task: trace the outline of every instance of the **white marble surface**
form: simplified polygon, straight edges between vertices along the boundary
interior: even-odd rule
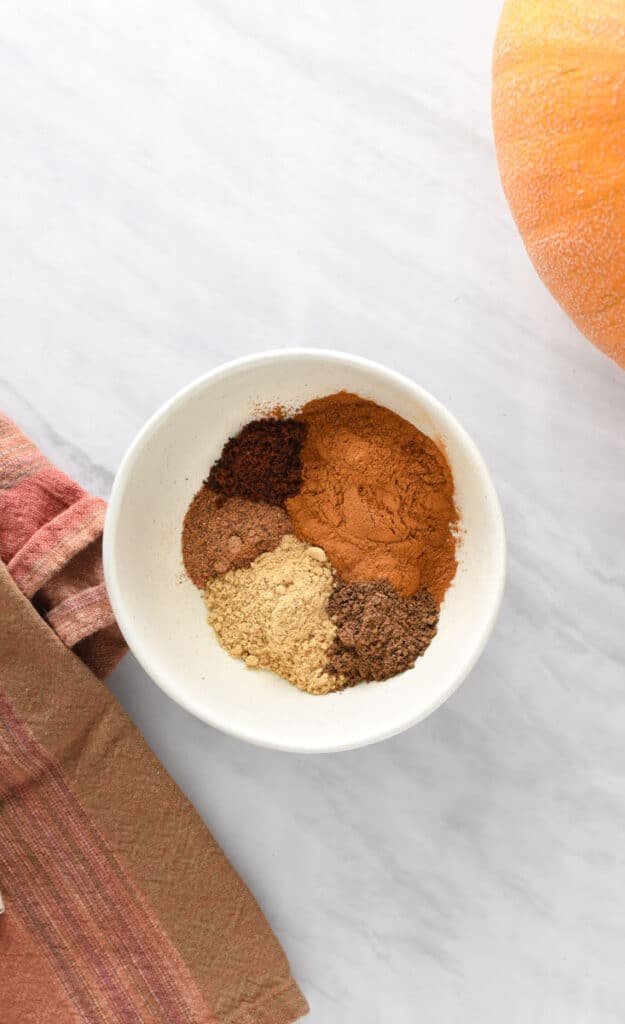
[[[250,883],[281,938],[311,1005],[311,1024],[528,1024],[610,1024],[625,1019],[625,628],[625,374],[583,341],[545,291],[528,263],[499,188],[489,121],[489,63],[499,1],[327,0],[258,4],[248,0],[84,0],[47,5],[31,0],[6,0],[0,28],[1,403],[51,456],[87,486],[106,496],[122,452],[147,416],[180,385],[229,356],[277,345],[333,346],[386,361],[429,388],[455,411],[484,450],[500,492],[509,529],[509,582],[502,614],[488,650],[459,693],[428,721],[390,742],[348,754],[301,758],[252,748],[212,731],[172,705],[129,657],[111,680],[113,689]]]

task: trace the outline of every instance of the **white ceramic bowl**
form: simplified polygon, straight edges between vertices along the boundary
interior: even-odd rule
[[[282,750],[316,752],[353,748],[389,737],[420,721],[444,702],[463,681],[484,647],[496,619],[504,584],[506,555],[504,526],[499,503],[489,473],[476,447],[452,415],[428,393],[404,377],[370,361],[337,352],[301,349],[272,351],[230,362],[198,379],[174,396],[150,419],[129,448],[116,476],[107,515],[104,539],[105,576],[114,611],[128,644],[147,672],[170,697],[199,718],[242,739]],[[185,511],[226,440],[257,415],[258,404],[294,406],[344,388],[390,408],[444,445],[453,473],[462,528],[457,575],[443,602],[437,635],[414,668],[394,678],[319,697],[303,693],[269,672],[248,670],[220,647],[207,621],[201,595],[185,577],[181,558],[180,531]]]

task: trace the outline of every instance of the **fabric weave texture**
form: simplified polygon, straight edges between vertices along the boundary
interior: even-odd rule
[[[111,611],[102,577],[101,539],[105,502],[90,496],[54,466],[5,416],[0,419],[0,883],[6,911],[0,916],[1,1024],[291,1024],[307,1012],[307,1005],[291,975],[288,961],[255,900],[195,811],[102,682],[126,650]]]

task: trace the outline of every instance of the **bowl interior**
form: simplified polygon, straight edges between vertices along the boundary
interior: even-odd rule
[[[441,405],[406,379],[365,361],[326,352],[284,351],[235,362],[194,383],[169,402],[145,427],[126,455],[115,482],[105,529],[105,570],[114,610],[131,648],[150,675],[176,701],[203,720],[249,741],[284,749],[312,751],[342,749],[365,744],[402,730],[435,709],[460,684],[484,645],[499,607],[505,567],[505,544],[499,504],[488,473],[472,441]],[[297,407],[310,399],[343,389],[353,391],[392,409],[444,445],[453,471],[461,520],[458,573],[442,605],[438,634],[414,668],[393,679],[319,697],[301,692],[267,671],[250,671],[222,650],[207,622],[201,595],[184,575],[179,534],[186,509],[227,438],[258,414],[259,405]]]

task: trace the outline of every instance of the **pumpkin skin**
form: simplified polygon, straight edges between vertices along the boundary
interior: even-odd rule
[[[590,340],[625,368],[625,0],[505,0],[494,48],[492,110],[497,155],[503,189],[535,269],[558,302]]]

